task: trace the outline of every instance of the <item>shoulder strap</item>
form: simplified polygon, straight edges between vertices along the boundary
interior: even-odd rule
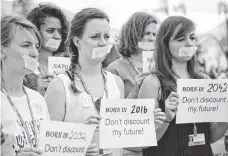
[[[113,74],[109,72],[105,71],[107,79],[108,95],[109,93],[108,97],[111,98],[120,98],[120,94],[118,86],[117,86],[115,78]]]
[[[66,98],[65,105],[65,111],[63,121],[65,121],[65,119],[68,107],[69,99],[69,95],[70,97],[69,93],[70,94],[68,89],[68,85],[71,85],[71,77],[67,74],[60,74],[56,77],[59,78],[62,82],[64,87],[65,93],[65,100]]]

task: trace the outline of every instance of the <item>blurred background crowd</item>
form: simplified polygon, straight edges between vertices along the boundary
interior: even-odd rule
[[[115,60],[120,57],[118,51],[119,31],[123,23],[132,12],[142,10],[149,12],[154,13],[162,20],[170,15],[182,15],[192,19],[196,23],[198,46],[198,51],[197,51],[199,63],[202,71],[208,74],[212,78],[228,78],[228,6],[228,0],[189,0],[155,0],[152,2],[145,0],[138,2],[134,2],[136,7],[129,8],[125,6],[131,3],[127,0],[123,2],[119,1],[106,1],[102,0],[98,1],[82,0],[54,0],[50,2],[42,0],[1,0],[1,16],[13,13],[25,15],[25,16],[36,6],[43,3],[47,5],[47,3],[61,7],[68,19],[71,20],[75,12],[76,12],[84,7],[98,7],[109,13],[112,23],[111,22],[112,41],[115,45],[104,61],[102,66],[106,67]]]

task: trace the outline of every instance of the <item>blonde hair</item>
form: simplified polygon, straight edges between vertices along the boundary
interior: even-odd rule
[[[41,37],[38,30],[37,29],[31,22],[24,17],[19,15],[7,15],[1,19],[1,46],[6,47],[10,44],[16,32],[18,32],[20,30],[25,30],[25,29],[35,33],[39,41],[39,47],[41,47]]]

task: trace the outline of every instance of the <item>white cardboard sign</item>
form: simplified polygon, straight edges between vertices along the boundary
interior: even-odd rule
[[[39,148],[45,152],[43,156],[70,156],[74,155],[81,156],[85,156],[87,149],[91,142],[94,132],[96,128],[96,125],[91,125],[79,124],[63,122],[52,121],[48,122],[44,120],[41,124],[41,129],[39,139]]]
[[[155,62],[154,51],[144,51],[142,52],[143,58],[143,72],[149,72],[154,70],[155,66]]]
[[[228,122],[228,79],[221,79],[217,80],[207,79],[178,79],[177,82],[177,91],[180,97],[180,99],[177,113],[176,118],[176,123],[186,123],[209,122]]]
[[[68,69],[69,69],[70,64],[71,62],[69,57],[48,57],[48,73],[54,76],[56,76],[64,72]]]
[[[156,134],[155,130],[154,119],[154,109],[155,103],[154,99],[111,99],[113,100],[106,99],[102,99],[100,114],[102,118],[100,122],[100,148],[119,148],[134,147],[153,146],[157,146]]]

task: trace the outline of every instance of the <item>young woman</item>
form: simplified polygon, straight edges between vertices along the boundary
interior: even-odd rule
[[[35,26],[23,17],[5,16],[1,21],[1,92],[1,101],[0,105],[1,111],[1,151],[2,156],[28,156],[32,155],[41,156],[42,152],[41,150],[37,149],[38,141],[38,136],[40,128],[40,120],[50,120],[46,103],[44,98],[39,93],[24,86],[23,85],[23,77],[27,74],[34,72],[37,68],[38,64],[38,51],[41,45],[41,38]],[[95,151],[92,144],[87,151],[87,156],[93,155]]]
[[[27,18],[36,26],[40,33],[42,38],[42,44],[41,48],[39,52],[39,69],[41,69],[41,73],[37,75],[35,74],[26,75],[25,79],[25,83],[28,87],[38,91],[43,95],[44,95],[46,89],[49,83],[52,79],[52,75],[48,75],[48,57],[51,56],[68,56],[66,48],[66,43],[68,32],[68,23],[64,14],[60,9],[54,6],[48,5],[39,5],[41,6],[35,8],[28,14]]]
[[[69,122],[91,124],[98,124],[100,119],[99,115],[100,99],[103,98],[109,98],[118,99],[124,97],[124,89],[122,80],[117,76],[102,70],[101,62],[103,61],[111,47],[109,44],[110,30],[108,16],[100,10],[95,8],[86,8],[77,13],[72,20],[69,35],[69,49],[72,55],[71,58],[71,67],[65,74],[61,74],[54,79],[49,85],[45,97],[48,107],[51,119],[53,120]],[[92,142],[94,146],[94,152],[90,155],[97,155],[96,150],[98,148],[99,142],[98,130],[96,130]],[[99,154],[109,155],[113,152],[109,150],[99,150]]]
[[[41,46],[41,39],[38,31],[35,26],[23,17],[15,16],[6,16],[1,19],[1,101],[0,105],[1,109],[1,138],[4,138],[4,142],[1,142],[2,146],[1,147],[2,156],[25,156],[34,155],[41,156],[42,152],[41,150],[37,149],[40,124],[40,120],[49,120],[49,116],[45,100],[39,93],[24,86],[23,85],[23,79],[25,75],[33,72],[36,70],[38,63],[38,51]]]
[[[136,78],[143,70],[142,59],[142,51],[145,50],[153,50],[153,48],[157,32],[158,20],[156,17],[148,13],[144,12],[136,12],[131,16],[127,22],[123,27],[121,31],[120,44],[120,46],[119,51],[122,56],[121,58],[115,61],[108,66],[107,70],[121,77],[124,83],[125,91],[125,98],[138,98],[136,97],[132,97],[135,90],[133,89],[136,83],[136,79],[142,80],[141,79],[142,75]],[[143,43],[147,43],[151,46],[140,46],[143,45],[147,45]]]
[[[176,124],[175,116],[177,111],[177,107],[179,98],[176,92],[176,81],[178,78],[191,79],[203,79],[208,77],[197,72],[195,59],[196,45],[195,28],[193,23],[191,20],[184,17],[176,16],[171,16],[164,20],[159,29],[156,41],[155,49],[156,53],[156,69],[157,71],[149,75],[144,81],[140,89],[138,97],[141,98],[152,98],[156,100],[156,107],[162,108],[162,111],[166,113],[166,121],[157,128],[158,147],[151,147],[144,150],[144,155],[147,156],[155,155],[164,156],[213,156],[210,144],[220,139],[224,134],[228,127],[228,123],[206,123]],[[205,144],[203,145],[189,146],[189,135],[193,135],[193,129],[197,134],[202,133],[205,137]],[[180,55],[179,53],[184,50],[186,55]]]

